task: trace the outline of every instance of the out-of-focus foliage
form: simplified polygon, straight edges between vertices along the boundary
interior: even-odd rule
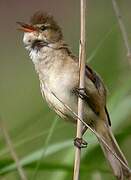
[[[79,1],[62,0],[45,0],[21,1],[11,0],[13,1],[2,0],[0,3],[0,15],[1,19],[0,34],[0,56],[0,113],[8,129],[15,149],[26,172],[29,179],[38,180],[48,179],[49,180],[67,180],[72,179],[74,154],[73,139],[75,136],[75,127],[68,123],[64,122],[60,119],[50,110],[42,99],[39,87],[39,81],[28,55],[23,46],[21,33],[17,31],[16,21],[27,21],[35,11],[40,10],[49,12],[55,16],[55,18],[61,26],[63,30],[66,42],[71,46],[74,53],[78,55],[79,37]],[[130,121],[131,117],[131,67],[129,67],[126,55],[126,52],[120,31],[113,10],[112,5],[110,0],[106,1],[102,0],[89,0],[87,10],[87,58],[90,64],[102,77],[109,90],[108,95],[107,103],[112,122],[112,128],[117,139],[130,164],[131,164],[131,150],[130,133],[131,125]],[[81,180],[92,179],[104,180],[113,179],[113,177],[95,137],[89,131],[85,136],[88,142],[88,148],[82,152],[81,173]],[[0,179],[12,180],[19,179],[18,173],[16,170],[16,165],[13,161],[3,137],[1,135],[0,148]],[[120,0],[118,3],[120,7],[131,45],[131,23],[130,21],[131,13],[130,9],[131,5],[131,0],[124,1]]]

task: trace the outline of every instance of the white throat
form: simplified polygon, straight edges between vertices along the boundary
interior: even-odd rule
[[[36,64],[39,62],[40,62],[41,57],[43,57],[43,52],[42,54],[41,50],[39,51],[35,49],[31,49],[29,53],[29,55],[33,63]]]

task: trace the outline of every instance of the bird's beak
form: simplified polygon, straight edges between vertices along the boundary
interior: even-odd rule
[[[17,22],[17,25],[18,23],[21,27],[18,29],[24,32],[33,32],[37,30],[37,28],[31,25],[29,25],[25,23],[21,22]]]

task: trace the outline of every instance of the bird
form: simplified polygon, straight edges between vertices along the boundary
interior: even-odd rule
[[[23,42],[25,47],[29,54],[29,56],[32,61],[34,65],[35,70],[39,78],[40,84],[40,89],[43,97],[46,101],[50,108],[54,110],[61,118],[76,124],[77,120],[72,114],[64,105],[66,104],[73,112],[77,113],[78,103],[78,97],[82,98],[84,103],[83,118],[84,122],[88,124],[91,128],[97,132],[101,138],[98,138],[99,143],[110,166],[114,175],[117,179],[122,180],[125,178],[129,178],[131,174],[130,170],[125,168],[121,162],[111,153],[101,139],[102,138],[112,150],[119,158],[123,162],[129,167],[128,163],[117,142],[112,132],[111,127],[111,122],[108,111],[106,106],[107,92],[106,88],[102,79],[90,66],[86,64],[85,71],[85,88],[79,89],[79,58],[73,54],[68,44],[64,42],[64,38],[61,27],[58,25],[53,16],[45,12],[37,11],[30,19],[30,23],[16,22],[20,25],[19,30],[24,32],[23,38]],[[79,141],[81,139],[76,139],[75,144],[77,146],[80,148],[86,144],[83,140]],[[87,129],[84,125],[82,133],[83,135]]]

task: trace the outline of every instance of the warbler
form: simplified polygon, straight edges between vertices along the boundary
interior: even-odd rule
[[[108,112],[106,106],[106,89],[104,84],[102,80],[98,74],[87,65],[85,69],[85,89],[79,89],[79,60],[71,51],[68,45],[65,43],[62,31],[60,27],[56,22],[52,16],[45,13],[40,12],[36,12],[31,18],[30,23],[28,24],[22,22],[18,22],[20,28],[24,33],[23,41],[25,46],[34,65],[36,71],[38,75],[40,82],[40,87],[42,95],[47,102],[50,107],[62,118],[75,123],[77,122],[77,120],[65,105],[71,108],[73,112],[77,113],[78,103],[78,97],[82,98],[84,102],[84,110],[83,119],[90,127],[96,131],[99,135],[124,163],[128,166],[128,163],[122,152],[119,147],[111,130],[111,123]],[[98,139],[101,147],[104,152],[104,154],[110,165],[114,174],[118,179],[123,180],[125,176],[127,179],[130,175],[130,171],[126,169],[116,157],[111,153],[99,137]],[[87,131],[85,126],[83,129],[83,134]],[[75,143],[79,146],[79,141]]]

